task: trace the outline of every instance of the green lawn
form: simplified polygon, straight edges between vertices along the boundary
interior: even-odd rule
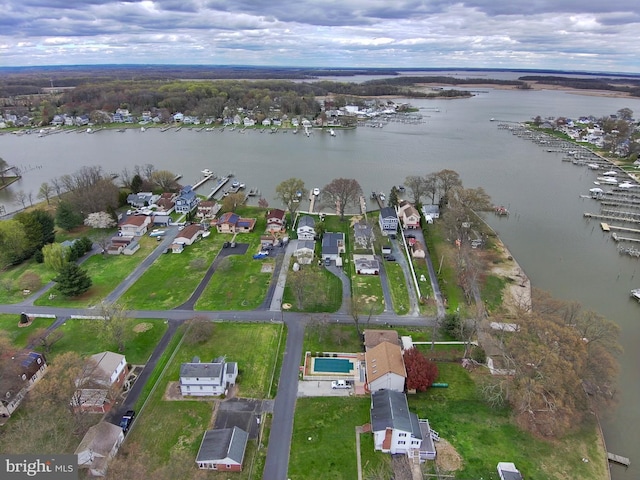
[[[217,237],[213,235],[186,247],[181,254],[171,254],[161,255],[146,271],[131,288],[126,291],[121,300],[128,308],[137,309],[168,309],[173,308],[188,300],[203,277],[211,263],[221,248],[221,241],[216,241]]]
[[[288,476],[291,480],[340,479],[351,480],[357,477],[356,442],[355,427],[370,422],[370,399],[366,397],[345,397],[333,398],[326,397],[322,398],[301,398],[297,399],[289,465]],[[374,469],[379,465],[387,465],[386,455],[374,452],[372,434],[361,434],[362,464],[365,470]]]
[[[20,327],[18,326],[20,315],[16,314],[0,314],[0,331],[6,332],[8,338],[15,347],[20,348],[26,347],[30,335],[36,330],[42,328],[47,328],[56,320],[52,318],[46,318],[36,317],[34,321],[27,327]]]
[[[110,255],[96,254],[88,258],[81,266],[87,271],[92,281],[92,287],[84,294],[77,297],[67,298],[57,295],[53,299],[48,295],[43,295],[34,304],[41,306],[70,307],[84,307],[97,305],[112,291],[157,247],[157,243],[153,238],[143,237],[139,239],[141,248],[133,255]],[[51,291],[55,296],[55,289]]]
[[[74,351],[83,356],[87,356],[107,350],[118,352],[117,347],[104,339],[97,333],[101,320],[69,319],[57,329],[65,334],[61,340],[54,344],[49,355],[51,358],[68,351]],[[156,319],[128,319],[129,329],[131,337],[127,342],[124,352],[119,352],[125,355],[128,362],[134,364],[142,364],[146,363],[158,342],[166,330],[167,326],[164,320]],[[147,331],[137,331],[148,327]],[[141,327],[136,328],[139,324]]]
[[[401,266],[394,262],[385,262],[385,270],[387,275],[388,283],[393,301],[394,312],[399,315],[406,315],[409,311],[409,296],[405,278],[402,268]]]
[[[24,274],[33,274],[40,278],[40,284],[38,289],[44,286],[56,276],[55,272],[44,265],[37,263],[33,258],[18,265],[7,268],[0,273],[0,303],[5,304],[14,304],[22,301],[35,293],[34,289],[30,294],[25,295],[20,280]]]
[[[355,324],[349,325],[330,323],[319,317],[310,322],[305,329],[305,333],[303,347],[303,356],[308,351],[313,353],[318,352],[340,352],[355,353],[364,351],[362,342],[357,333]],[[361,330],[367,327],[360,325]]]
[[[261,272],[263,265],[268,264],[274,265],[273,259],[254,260],[251,253],[254,249],[250,248],[246,255],[230,256],[223,260],[197,302],[195,308],[199,310],[252,310],[260,306],[264,300],[272,277],[272,272]]]
[[[408,396],[410,410],[418,414],[418,418],[428,418],[433,429],[454,446],[463,459],[463,469],[456,473],[456,478],[464,479],[473,478],[497,479],[496,468],[498,462],[507,460],[515,463],[525,478],[563,479],[567,478],[602,479],[602,466],[606,464],[599,447],[593,423],[586,425],[578,433],[557,441],[546,441],[535,438],[513,424],[509,409],[491,409],[482,400],[472,376],[457,363],[438,363],[439,375],[436,382],[449,383],[449,388],[430,389],[424,393]],[[587,464],[581,458],[590,458]]]
[[[168,401],[163,398],[169,382],[176,382],[179,377],[180,365],[198,355],[204,362],[220,356],[226,356],[227,360],[238,362],[239,374],[237,381],[240,396],[247,397],[266,398],[270,382],[277,364],[278,349],[284,327],[279,324],[262,324],[216,323],[214,331],[210,339],[204,343],[197,345],[188,345],[183,342],[167,366],[164,376],[160,378],[154,391],[130,434],[128,443],[137,444],[154,459],[157,464],[164,464],[168,462],[172,453],[186,453],[177,458],[184,461],[185,472],[194,472],[192,465],[198,450],[204,431],[210,428],[214,404],[213,399]],[[250,442],[247,453],[248,459],[254,455],[256,448],[255,442]],[[163,366],[159,364],[156,370],[162,370]],[[171,356],[168,349],[167,359]]]
[[[291,305],[291,311],[300,311],[309,313],[334,312],[340,309],[343,300],[342,291],[342,281],[336,276],[323,267],[317,267],[309,265],[302,268],[312,269],[316,269],[319,278],[314,275],[310,275],[308,279],[308,288],[313,289],[323,288],[322,294],[316,295],[307,295],[303,300],[302,308],[298,308],[298,303],[291,285],[294,280],[290,271],[289,273],[283,296],[283,303],[287,303]],[[300,281],[299,278],[294,281]],[[317,299],[323,299],[321,302]]]
[[[361,301],[361,313],[367,315],[371,312],[373,315],[383,313],[384,307],[384,298],[381,284],[379,276],[354,275],[352,278],[352,292],[353,298]]]

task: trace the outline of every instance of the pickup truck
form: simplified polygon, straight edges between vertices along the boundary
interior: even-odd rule
[[[123,416],[120,422],[120,426],[125,434],[127,433],[127,432],[130,428],[135,416],[135,411],[133,410],[128,410]]]
[[[334,389],[349,389],[351,388],[351,384],[345,380],[336,380],[331,382],[331,388]]]

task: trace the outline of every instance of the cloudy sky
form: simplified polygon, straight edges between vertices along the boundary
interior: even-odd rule
[[[640,0],[464,0],[457,2],[445,0],[32,0],[0,0],[0,66],[123,63],[208,64],[332,67],[472,67],[564,69],[640,73]]]

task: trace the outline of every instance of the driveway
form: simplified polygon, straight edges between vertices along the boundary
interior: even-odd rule
[[[353,392],[353,388],[347,389],[331,389],[331,381],[323,380],[319,381],[315,380],[302,380],[298,382],[298,388],[297,397],[344,397],[351,396]]]
[[[259,428],[261,419],[263,413],[268,413],[273,411],[273,400],[246,399],[242,398],[233,398],[219,403],[214,426],[215,429],[229,428],[236,426],[249,433],[249,437],[252,439],[258,438]]]

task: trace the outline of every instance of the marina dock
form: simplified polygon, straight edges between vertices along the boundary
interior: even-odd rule
[[[192,186],[192,189],[195,190],[208,181],[215,178],[215,175],[211,174],[213,175],[208,175],[206,176],[201,180],[196,183]]]
[[[217,184],[207,196],[206,199],[209,200],[229,181],[230,177],[226,176],[219,179]]]
[[[313,195],[313,193],[310,193],[309,197],[310,205],[309,210],[310,212],[314,212],[315,207],[316,195]]]
[[[630,466],[630,460],[629,458],[618,455],[608,452],[607,451],[607,456],[609,461],[612,462],[622,465],[626,467]]]

